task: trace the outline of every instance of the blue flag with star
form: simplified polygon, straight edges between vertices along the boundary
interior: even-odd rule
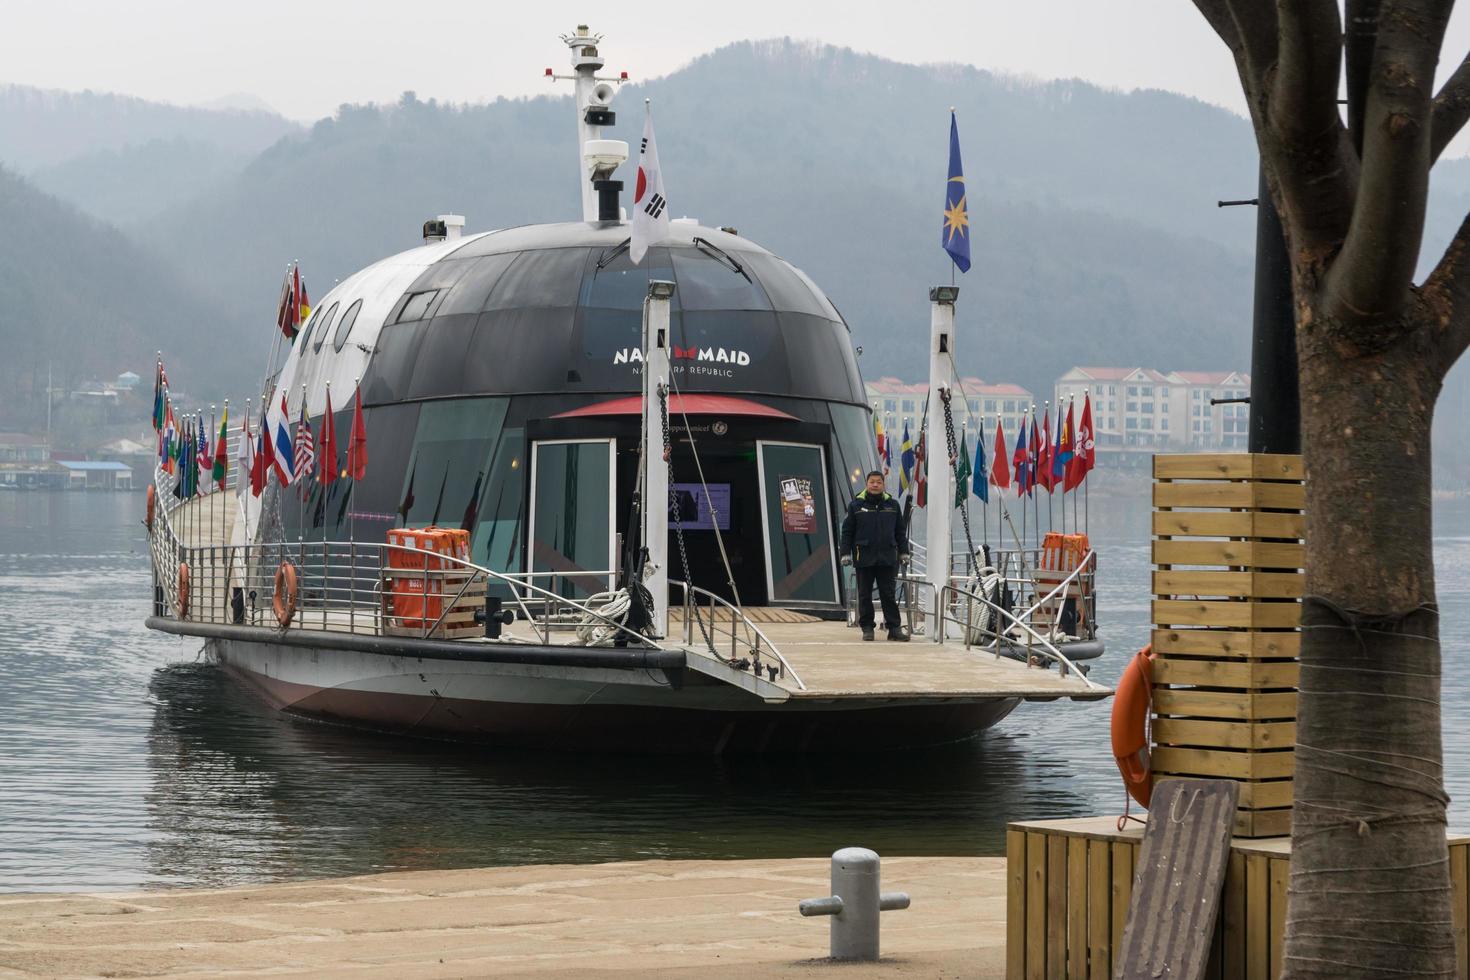
[[[942,229],[942,245],[960,271],[965,273],[970,267],[970,231],[967,211],[966,194],[956,120],[952,110],[951,121],[949,165]]]

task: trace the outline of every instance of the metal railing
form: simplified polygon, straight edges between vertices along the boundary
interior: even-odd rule
[[[733,663],[741,659],[742,650],[750,655],[755,675],[762,672],[761,658],[764,652],[776,661],[776,676],[789,677],[801,691],[807,689],[798,674],[763,631],[736,606],[712,592],[677,579],[669,579],[669,586],[682,589],[683,641],[686,646],[693,646],[696,626],[715,655],[720,656],[719,647],[723,645],[722,637],[728,637],[731,653],[728,662]]]
[[[377,635],[460,638],[485,635],[474,616],[489,585],[499,586],[540,643],[552,645],[552,632],[588,624],[608,627],[617,642],[663,650],[660,645],[586,604],[537,585],[531,579],[567,575],[563,572],[500,573],[455,556],[395,544],[329,541],[263,542],[244,544],[199,543],[230,526],[216,508],[238,506],[230,486],[181,501],[173,496],[171,476],[155,470],[155,516],[149,535],[155,586],[155,615],[196,622]],[[290,597],[278,585],[288,564],[296,577],[296,604],[283,626],[275,609],[278,597],[284,612]],[[201,525],[189,525],[188,507],[200,508]],[[187,606],[179,583],[183,567],[188,569]],[[506,635],[506,642],[529,642],[525,639]]]

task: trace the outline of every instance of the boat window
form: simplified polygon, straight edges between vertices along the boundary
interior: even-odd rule
[[[523,432],[522,428],[505,428],[500,436],[478,506],[478,522],[472,531],[471,560],[495,571],[510,573],[521,571],[521,534],[526,464],[524,457]],[[491,584],[491,594],[508,598],[508,589]]]
[[[319,352],[331,328],[334,317],[338,309],[338,303],[334,302],[322,318],[320,323],[315,325],[315,341],[312,348],[314,352]]]
[[[480,398],[426,403],[420,413],[413,446],[396,509],[400,526],[422,527],[431,524],[447,527],[472,527],[478,519],[478,510],[490,464],[490,455],[504,419],[508,399]]]
[[[778,311],[808,314],[832,320],[841,320],[840,316],[814,283],[802,272],[779,258],[761,253],[739,253],[740,259],[769,295],[772,304]]]
[[[577,303],[583,270],[590,249],[584,248],[563,248],[520,253],[504,272],[490,293],[486,309],[492,310],[537,307],[571,307]]]
[[[764,291],[743,271],[745,257],[743,253],[725,258],[696,249],[670,249],[674,269],[680,306],[686,310],[771,310],[771,303]]]
[[[411,294],[403,305],[395,322],[401,322],[419,320],[424,318],[430,305],[440,291],[436,289],[431,289]]]
[[[520,253],[501,253],[470,260],[467,270],[448,292],[437,311],[439,315],[467,313],[477,313],[484,309],[491,292],[506,270]]]
[[[641,264],[634,265],[626,250],[615,255],[600,269],[596,267],[602,252],[593,251],[584,271],[578,302],[580,307],[610,310],[641,311],[648,291],[648,281],[658,279],[673,280],[675,275],[669,260],[670,248],[656,247],[648,250]],[[671,307],[677,309],[683,302],[677,290]]]
[[[854,405],[830,404],[833,428],[833,442],[844,482],[837,486],[847,486],[849,492],[845,499],[849,500],[863,489],[865,473],[878,467],[870,413],[865,407]],[[898,471],[901,467],[901,448],[897,443],[894,448],[893,471],[890,475],[890,488],[899,487]],[[902,440],[902,428],[889,434],[896,440]],[[910,431],[911,443],[917,443],[917,434]]]
[[[333,351],[340,352],[350,334],[362,305],[362,300],[358,299],[347,309],[337,327],[333,342]]]

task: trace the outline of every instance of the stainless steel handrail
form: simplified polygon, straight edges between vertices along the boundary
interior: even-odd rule
[[[451,599],[437,620],[423,632],[424,637],[436,629],[477,576],[506,585],[525,619],[543,642],[550,645],[549,609],[566,608],[607,626],[640,645],[662,650],[666,648],[585,604],[527,581],[548,573],[501,573],[453,556],[400,545],[356,541],[262,542],[239,545],[192,545],[181,542],[174,519],[180,509],[193,501],[232,491],[230,486],[183,500],[173,497],[170,475],[155,468],[156,509],[149,541],[156,575],[163,581],[166,603],[175,618],[184,619],[178,603],[177,563],[193,558],[200,568],[191,567],[191,584],[196,574],[202,582],[206,568],[211,582],[220,577],[220,554],[224,551],[223,592],[211,584],[210,600],[230,602],[229,591],[237,580],[247,594],[252,586],[260,587],[252,594],[274,596],[273,571],[269,589],[259,574],[264,566],[288,558],[300,566],[303,582],[298,592],[307,594],[307,573],[321,569],[310,591],[321,596],[323,608],[322,629],[326,631],[329,597],[345,593],[350,632],[358,632],[353,611],[363,604],[358,597],[367,594],[378,611],[369,622],[373,633],[380,633],[383,626],[382,581],[384,577],[423,578],[422,598]],[[426,573],[454,569],[471,574],[456,595],[428,591]],[[422,555],[425,568],[391,569],[386,560],[389,553]],[[345,573],[335,576],[327,575],[333,550],[350,556]],[[546,622],[539,625],[525,600],[534,597],[546,605]],[[205,606],[191,601],[191,619]],[[374,568],[371,580],[359,575],[362,568]],[[374,556],[377,560],[370,564],[359,561],[359,555]],[[307,629],[301,619],[294,619],[290,628]],[[250,560],[268,556],[277,559],[272,563]],[[234,563],[242,559],[238,580]],[[313,565],[319,550],[322,566]],[[345,580],[346,588],[331,584]],[[414,617],[425,623],[429,616]]]
[[[936,598],[936,616],[943,616],[945,607],[943,596],[947,593],[977,601],[1010,620],[1028,634],[1039,644],[1039,648],[1028,645],[1028,653],[1038,652],[1058,662],[1068,671],[1080,677],[1088,688],[1103,690],[1103,686],[1094,682],[1068,658],[1048,639],[1040,635],[1028,624],[1019,619],[1013,614],[982,596],[965,589],[957,588],[951,584],[942,588]],[[949,621],[959,625],[965,625],[959,620],[952,617],[947,617]],[[970,646],[967,636],[966,647]],[[997,649],[996,656],[1000,655]]]
[[[752,654],[758,670],[762,642],[779,663],[781,676],[789,675],[799,690],[806,690],[806,686],[789,662],[759,626],[747,617],[741,609],[723,598],[707,590],[677,579],[669,579],[669,586],[678,586],[683,590],[684,600],[682,604],[684,609],[685,643],[692,646],[692,615],[699,615],[698,603],[693,601],[696,594],[707,598],[712,608],[716,602],[730,611],[732,615],[730,635],[732,639],[732,647],[737,638],[733,624],[737,618],[748,630],[756,635],[757,640],[753,645],[748,638],[743,641]],[[718,620],[712,613],[710,622],[713,629],[718,629]]]

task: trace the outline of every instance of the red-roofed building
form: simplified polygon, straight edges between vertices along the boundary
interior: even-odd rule
[[[1058,405],[1073,397],[1080,403],[1085,395],[1091,395],[1096,443],[1102,448],[1165,448],[1207,450],[1245,449],[1248,429],[1248,406],[1241,404],[1211,405],[1211,400],[1248,396],[1249,376],[1241,372],[1163,372],[1143,367],[1075,367],[1070,369],[1056,381],[1055,390]]]

